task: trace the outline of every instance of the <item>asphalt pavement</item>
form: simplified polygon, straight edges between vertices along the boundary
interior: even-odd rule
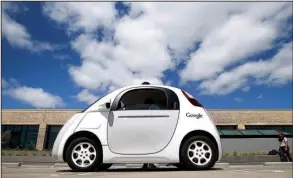
[[[220,166],[216,166],[212,169],[207,171],[182,171],[175,168],[166,167],[162,167],[155,169],[149,169],[145,170],[138,168],[127,168],[123,167],[115,166],[109,170],[104,172],[73,172],[67,167],[8,167],[2,166],[2,178],[50,178],[54,177],[61,178],[69,178],[76,177],[95,178],[99,177],[114,178],[155,178],[159,177],[166,178],[180,178],[184,177],[211,178],[245,178],[249,177],[268,178],[292,178],[292,164],[286,164],[284,165],[240,165]]]

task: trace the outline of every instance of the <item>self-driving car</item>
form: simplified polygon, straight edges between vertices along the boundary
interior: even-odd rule
[[[205,108],[191,95],[187,92],[175,87],[160,85],[152,85],[145,81],[143,84],[124,87],[111,92],[95,102],[86,109],[73,115],[64,125],[60,131],[54,143],[52,154],[53,158],[60,161],[65,161],[73,171],[82,171],[105,170],[109,168],[114,164],[145,163],[172,164],[181,169],[196,170],[200,170],[212,168],[222,157],[222,148],[219,134],[217,129],[213,120]]]

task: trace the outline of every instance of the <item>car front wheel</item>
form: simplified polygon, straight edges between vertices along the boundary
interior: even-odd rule
[[[209,138],[205,136],[194,136],[185,141],[181,150],[181,159],[184,165],[184,167],[190,170],[201,170],[208,169],[212,168],[215,164],[217,159],[216,151],[216,147],[213,141]]]
[[[69,166],[73,171],[83,171],[87,172],[89,171],[93,171],[100,165],[102,160],[101,159],[102,154],[100,146],[92,140],[88,138],[84,137],[82,137],[74,140],[69,146],[66,153],[66,159]]]

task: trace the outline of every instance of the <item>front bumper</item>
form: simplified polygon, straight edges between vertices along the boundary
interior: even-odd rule
[[[220,139],[218,142],[218,161],[220,161],[222,157],[223,153],[222,144]]]
[[[52,158],[55,160],[64,162],[63,155],[66,142],[71,135],[72,137],[72,135],[82,119],[84,114],[83,113],[79,113],[77,114],[76,114],[70,119],[66,122],[58,134],[57,138],[55,140],[52,151]]]

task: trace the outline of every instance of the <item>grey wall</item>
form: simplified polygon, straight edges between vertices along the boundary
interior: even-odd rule
[[[235,152],[233,151],[240,152],[259,152],[261,151],[268,152],[273,149],[274,149],[278,150],[279,146],[279,142],[278,142],[277,138],[243,138],[239,139],[233,138],[222,138],[221,140],[222,142],[223,152]],[[290,152],[292,152],[292,143],[293,139],[292,138],[288,138],[288,140],[290,148]]]

